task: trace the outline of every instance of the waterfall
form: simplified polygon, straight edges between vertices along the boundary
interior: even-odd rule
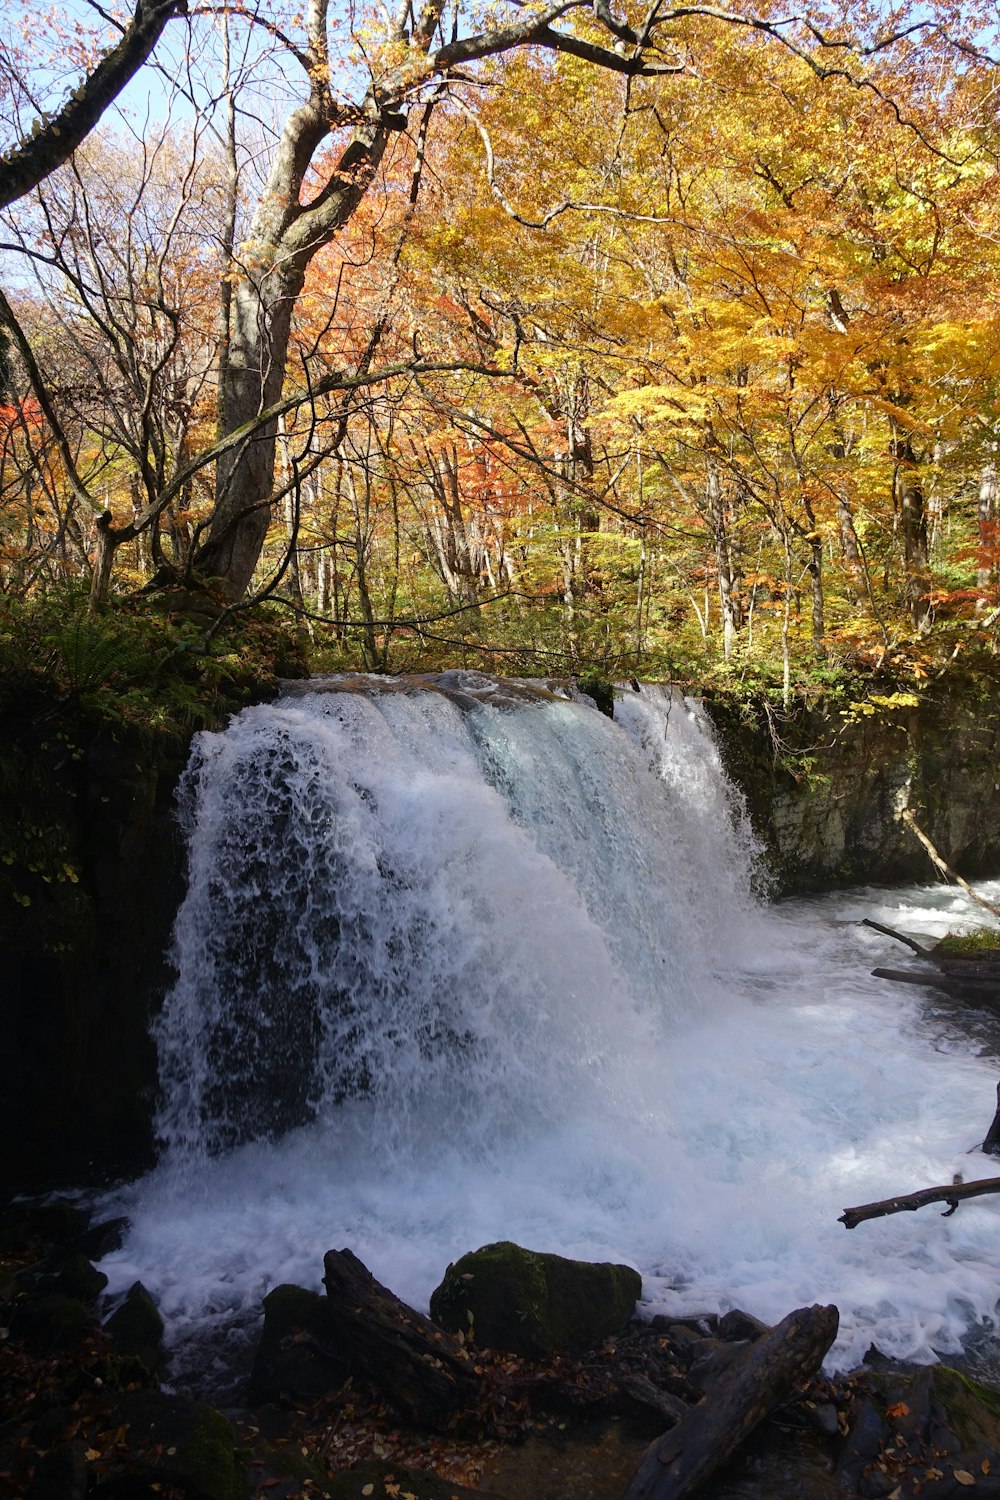
[[[984,1171],[968,1155],[992,1114],[999,1038],[870,975],[887,941],[856,925],[862,915],[928,932],[968,920],[964,898],[950,891],[860,892],[770,906],[754,894],[757,850],[700,708],[666,689],[621,690],[612,720],[558,688],[455,672],[419,679],[330,678],[238,715],[224,733],[198,735],[181,793],[189,882],[173,936],[176,980],[155,1027],[161,1063],[160,1164],[147,1179],[109,1195],[106,1206],[133,1219],[128,1243],[104,1265],[118,1288],[139,1277],[158,1295],[176,1344],[207,1331],[240,1339],[269,1287],[284,1280],[317,1285],[325,1249],[349,1246],[404,1299],[423,1307],[448,1261],[492,1239],[639,1267],[646,1311],[690,1314],[740,1306],[772,1322],[803,1302],[836,1301],[842,1313],[834,1364],[857,1363],[873,1340],[889,1354],[926,1360],[955,1349],[970,1329],[993,1326],[998,1205],[983,1198],[949,1219],[905,1215],[846,1232],[836,1218],[846,1206]]]
[[[720,930],[733,935],[751,902],[750,840],[698,709],[665,689],[630,694],[617,725],[586,704],[523,687],[517,697],[476,673],[453,673],[411,690],[343,683],[241,714],[225,735],[199,735],[183,791],[190,853],[188,891],[177,921],[174,958],[179,977],[157,1027],[164,1095],[158,1130],[169,1151],[191,1155],[281,1133],[310,1119],[332,1120],[345,1103],[362,1099],[383,1147],[394,1154],[414,1149],[424,1130],[459,1138],[477,1154],[573,1107],[580,1088],[613,1096],[632,1053],[620,1040],[672,1031],[707,1003],[706,976],[727,957]]]

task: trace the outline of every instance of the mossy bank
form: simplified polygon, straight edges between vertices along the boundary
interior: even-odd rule
[[[148,1021],[170,978],[166,957],[171,925],[182,890],[183,852],[174,815],[174,793],[195,730],[221,724],[232,711],[276,692],[278,677],[302,672],[293,641],[274,623],[237,624],[205,646],[205,625],[168,612],[94,620],[71,597],[42,610],[4,605],[0,611],[0,1058],[5,1084],[0,1100],[0,1156],[4,1188],[141,1168],[151,1160],[156,1068]]]

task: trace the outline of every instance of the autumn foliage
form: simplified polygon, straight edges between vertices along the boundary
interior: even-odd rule
[[[862,7],[850,22],[815,12],[812,33],[719,14],[669,19],[657,36],[658,72],[647,77],[527,46],[415,89],[358,207],[309,261],[295,305],[276,445],[270,528],[250,592],[284,599],[327,660],[390,670],[449,660],[529,670],[601,668],[614,675],[777,676],[785,685],[846,665],[893,664],[919,679],[939,657],[992,646],[1000,613],[997,423],[1000,185],[993,63],[981,49],[973,12],[894,14],[894,26]],[[119,530],[146,513],[219,429],[220,308],[252,268],[255,244],[241,240],[260,181],[246,143],[224,143],[208,105],[143,132],[140,155],[111,120],[12,215],[23,267],[11,298],[51,395],[43,411],[15,346],[0,421],[0,588],[18,594],[92,574],[102,510]],[[112,594],[189,575],[220,500],[207,463],[114,556]],[[253,71],[235,7],[227,98],[238,105]],[[345,135],[316,157],[302,191],[320,198],[342,165]],[[399,68],[358,23],[353,66]],[[276,13],[267,44],[299,23]]]

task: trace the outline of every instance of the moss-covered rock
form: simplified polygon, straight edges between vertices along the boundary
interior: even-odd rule
[[[164,1324],[155,1302],[146,1288],[138,1280],[130,1288],[124,1300],[103,1326],[117,1353],[139,1357],[151,1370],[155,1369],[161,1359]]]
[[[90,1309],[79,1299],[56,1291],[40,1296],[25,1295],[15,1303],[10,1325],[12,1334],[27,1345],[34,1352],[40,1354],[75,1348],[94,1323],[94,1317]]]
[[[286,1283],[275,1288],[264,1298],[264,1323],[254,1361],[251,1386],[254,1397],[261,1400],[319,1396],[337,1388],[350,1374],[349,1362],[338,1354],[327,1300],[323,1295]]]
[[[934,952],[944,955],[949,955],[974,959],[995,960],[1000,957],[1000,929],[980,927],[966,933],[948,933],[934,945]]]
[[[576,682],[580,691],[591,698],[600,711],[608,717],[614,719],[614,685],[610,680],[595,673],[589,673],[577,677]]]
[[[897,692],[893,683],[859,678],[848,694],[817,699],[795,698],[785,712],[763,696],[716,692],[705,697],[726,769],[744,796],[756,832],[766,850],[778,893],[834,888],[854,883],[893,883],[934,878],[927,853],[900,813],[908,807],[945,859],[967,878],[994,874],[1000,864],[1000,781],[995,775],[1000,746],[1000,683],[994,675],[974,677],[948,672],[917,692]]]
[[[577,1261],[551,1254],[529,1251],[510,1242],[497,1242],[465,1255],[450,1267],[430,1300],[431,1318],[446,1330],[458,1333],[480,1345],[539,1359],[555,1353],[580,1353],[623,1329],[631,1318],[641,1291],[641,1278],[635,1270],[623,1265]]]
[[[85,1255],[79,1254],[69,1257],[57,1275],[58,1288],[68,1295],[77,1298],[86,1303],[93,1303],[108,1285],[108,1276],[96,1268]]]
[[[973,1450],[982,1447],[1000,1451],[1000,1393],[985,1386],[964,1373],[947,1366],[939,1366],[933,1370],[933,1382],[936,1396],[947,1414],[948,1423],[955,1433],[964,1450]]]
[[[217,1409],[187,1398],[151,1392],[130,1392],[119,1397],[114,1414],[124,1432],[125,1449],[120,1454],[120,1472],[128,1494],[150,1493],[175,1489],[198,1500],[243,1500],[249,1491],[247,1474],[233,1426]]]

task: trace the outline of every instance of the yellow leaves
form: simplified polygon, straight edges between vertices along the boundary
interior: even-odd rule
[[[864,399],[871,408],[890,417],[897,427],[901,427],[908,432],[933,437],[934,428],[913,411],[884,398],[869,394]]]

